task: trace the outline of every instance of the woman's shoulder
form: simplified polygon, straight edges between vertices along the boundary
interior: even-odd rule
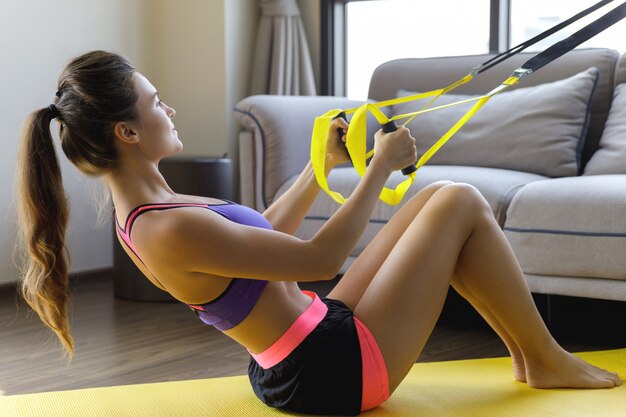
[[[210,225],[221,219],[221,217],[212,215],[205,205],[209,203],[187,202],[181,202],[181,204],[202,204],[198,206],[167,207],[167,209],[157,210],[152,210],[143,214],[137,218],[133,227],[133,240],[139,239],[148,243],[152,241],[157,241],[176,240],[180,237],[188,236],[191,231]]]
[[[230,203],[230,201],[228,200],[210,197],[191,195],[181,194],[177,193],[175,199],[170,203],[191,203],[215,205],[226,203],[224,202]]]
[[[133,219],[130,225],[125,224],[121,227],[132,226],[132,241],[140,240],[149,242],[162,239],[160,238],[175,237],[180,231],[184,232],[189,228],[194,228],[199,221],[211,221],[214,217],[207,214],[206,206],[219,205],[226,203],[230,204],[230,201],[207,197],[179,194],[172,198],[158,203],[142,204],[131,211],[128,217]],[[193,205],[198,205],[197,209],[193,209]],[[192,205],[191,208],[185,205]]]

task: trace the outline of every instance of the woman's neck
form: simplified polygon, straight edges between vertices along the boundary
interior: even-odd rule
[[[176,198],[176,194],[169,186],[159,171],[157,163],[144,161],[143,163],[122,163],[121,167],[107,177],[107,182],[111,191],[111,195],[114,206],[118,212],[127,212],[138,205],[155,202],[164,202],[171,201]]]

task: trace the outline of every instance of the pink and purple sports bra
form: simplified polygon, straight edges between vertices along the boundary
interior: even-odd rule
[[[201,305],[189,305],[203,322],[222,331],[233,328],[245,319],[256,304],[268,281],[239,278],[233,278],[225,291],[213,300]],[[219,214],[231,221],[240,224],[268,229],[272,229],[271,224],[258,212],[245,206],[230,202],[219,204],[181,203],[161,203],[140,205],[131,211],[127,218],[123,229],[116,218],[116,227],[123,241],[144,265],[148,269],[137,253],[130,237],[132,226],[137,217],[146,212],[154,210],[165,210],[184,207],[203,207]]]

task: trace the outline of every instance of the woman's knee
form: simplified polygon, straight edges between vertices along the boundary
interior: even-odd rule
[[[445,199],[443,200],[454,209],[462,212],[482,215],[486,214],[490,216],[493,216],[492,210],[487,201],[477,188],[472,185],[465,183],[452,183],[443,186],[435,193]]]
[[[456,184],[458,184],[450,180],[439,180],[441,181],[437,181],[430,184],[426,187],[424,189],[428,190],[432,190],[434,193],[444,187]]]
[[[414,204],[419,204],[420,199],[422,205],[424,202],[424,198],[427,200],[431,198],[434,194],[444,187],[455,183],[453,181],[445,180],[441,180],[432,183],[426,186],[414,195],[413,195],[408,203],[415,202]]]
[[[409,199],[407,201],[404,205],[401,210],[403,212],[411,212],[410,216],[415,217],[421,210],[424,205],[428,203],[432,196],[442,188],[448,185],[455,184],[451,181],[444,180],[440,181],[434,182],[426,186],[419,191]]]

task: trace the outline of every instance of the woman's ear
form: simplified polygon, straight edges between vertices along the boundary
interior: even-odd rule
[[[114,128],[114,133],[115,137],[125,143],[129,144],[133,144],[139,142],[139,135],[137,130],[134,125],[128,122],[116,122]]]

